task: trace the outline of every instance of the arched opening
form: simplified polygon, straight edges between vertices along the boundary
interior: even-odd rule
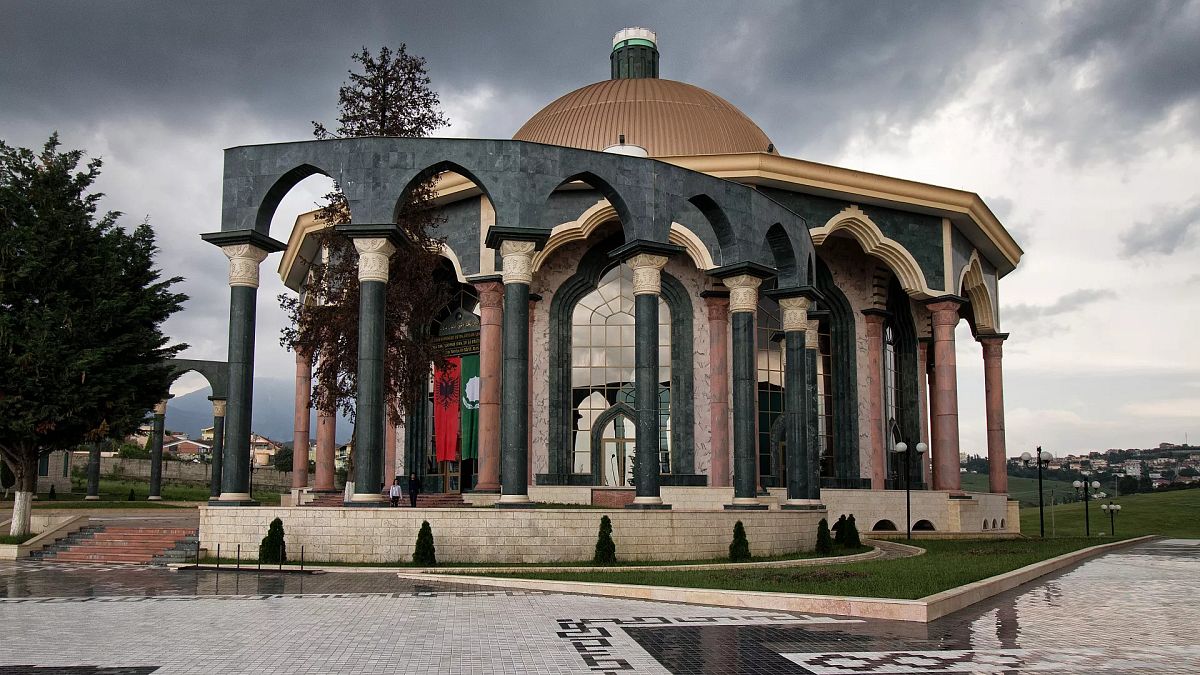
[[[779,223],[775,223],[766,232],[766,246],[775,264],[781,286],[799,285],[801,279],[797,277],[797,262],[791,240],[785,230]]]
[[[989,523],[988,519],[984,518],[983,521],[982,525],[982,529],[985,530],[989,529]]]
[[[912,529],[914,531],[936,531],[931,521],[924,519],[922,519],[913,524]]]
[[[883,519],[875,523],[871,530],[881,532],[892,532],[897,531],[897,527],[893,521],[887,519]]]
[[[846,488],[864,487],[859,475],[857,379],[857,339],[855,329],[855,314],[845,294],[836,286],[829,267],[818,258],[815,265],[817,288],[824,298],[820,311],[809,312],[811,317],[818,319],[819,330],[818,387],[818,435],[821,452],[822,482],[823,487]]]
[[[727,216],[724,211],[709,195],[700,194],[690,197],[687,202],[698,209],[708,222],[712,229],[720,248],[721,260],[735,260],[739,258],[737,247],[737,241]]]
[[[996,529],[997,527],[997,521],[998,520],[994,519],[991,521],[992,529]]]
[[[552,212],[551,203],[555,192],[561,192],[572,183],[582,183],[600,193],[616,212],[616,221],[624,234],[628,234],[635,220],[620,192],[614,188],[609,181],[594,173],[586,171],[570,175],[556,186],[551,194],[546,194],[543,203],[543,212],[548,213]],[[548,226],[556,223],[546,223],[543,216],[542,223]],[[626,236],[624,240],[629,240],[630,236]],[[664,231],[663,238],[667,237]]]
[[[282,174],[266,192],[256,214],[255,229],[262,234],[270,234],[278,220],[278,212],[285,203],[296,204],[298,200],[306,200],[308,205],[299,212],[310,211],[317,199],[331,191],[333,184],[328,172],[310,164],[302,164]],[[285,214],[291,213],[293,219],[296,212],[289,206],[284,209]],[[322,192],[313,193],[312,186],[321,186]],[[314,176],[321,176],[315,180],[308,180]]]
[[[1000,522],[1000,528],[1002,529],[1006,529],[1006,519],[1001,519]]]
[[[775,279],[767,279],[760,289],[756,319],[756,360],[758,415],[757,425],[758,435],[757,444],[759,472],[761,487],[782,487],[786,485],[786,434],[782,432],[785,409],[784,347],[780,308],[777,301],[762,292],[775,288]]]

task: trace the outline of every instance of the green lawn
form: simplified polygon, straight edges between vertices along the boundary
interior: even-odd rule
[[[1036,506],[1038,502],[1038,482],[1036,478],[1026,478],[1009,475],[1008,480],[1009,494],[1011,498],[1019,500],[1022,507]],[[1054,480],[1043,480],[1044,501],[1047,505],[1051,504],[1053,496],[1057,494],[1061,500],[1061,495],[1074,494],[1074,489],[1069,482]],[[965,473],[961,475],[961,485],[964,490],[975,492],[988,492],[988,478],[987,474]]]
[[[495,576],[628,584],[867,597],[915,599],[980,580],[1085,547],[1109,541],[1093,537],[1045,540],[1018,539],[998,540],[915,540],[910,543],[927,549],[926,555],[909,558],[812,567],[674,572],[637,571],[633,572],[508,574]]]
[[[1111,501],[1123,506],[1116,519],[1116,533],[1120,538],[1154,534],[1186,538],[1200,538],[1200,488],[1167,492],[1128,495],[1110,500],[1094,501],[1090,503],[1091,533],[1109,533],[1110,519],[1100,506]],[[1045,525],[1047,537],[1060,536],[1082,536],[1084,532],[1084,503],[1078,502],[1046,508]],[[1039,533],[1038,508],[1021,509],[1022,534],[1036,537]]]
[[[147,501],[149,486],[147,481],[123,479],[102,478],[100,484],[99,501],[85,501],[86,482],[78,479],[73,480],[73,491],[68,494],[58,494],[52,501],[47,493],[39,493],[38,500],[34,502],[34,508],[175,508],[170,505]],[[207,486],[180,485],[164,483],[161,490],[162,500],[170,502],[207,502],[210,491]],[[277,505],[281,502],[279,491],[255,490],[254,497],[265,505]],[[135,499],[128,500],[131,488]]]

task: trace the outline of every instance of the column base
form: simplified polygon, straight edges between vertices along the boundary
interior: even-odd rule
[[[388,504],[388,500],[381,495],[372,493],[354,493],[349,500],[342,503],[347,507],[380,507]]]
[[[151,495],[147,497],[147,501],[161,501],[163,498],[159,495]]]
[[[502,494],[494,508],[535,508],[537,503],[530,501],[527,494]]]
[[[249,493],[222,493],[218,499],[210,499],[209,506],[256,506],[260,504],[253,499]]]
[[[497,494],[501,493],[501,487],[498,483],[493,485],[478,485],[469,491],[470,493],[489,494]]]
[[[724,510],[768,510],[768,505],[760,502],[757,498],[751,497],[735,497],[732,504],[724,505]]]
[[[101,499],[98,495],[89,495],[84,497],[85,502],[86,501],[97,501]]]
[[[625,509],[634,510],[670,510],[671,506],[663,502],[660,496],[641,496],[635,498],[633,502],[624,506]]]
[[[827,510],[826,506],[817,500],[805,499],[798,499],[794,500],[787,500],[779,507],[783,510],[819,511]]]

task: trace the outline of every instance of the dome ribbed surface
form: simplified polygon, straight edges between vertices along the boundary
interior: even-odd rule
[[[653,78],[607,80],[586,86],[569,93],[552,102],[528,120],[515,135],[513,139],[594,150],[602,150],[619,142],[619,135],[624,134],[626,143],[641,146],[652,156],[666,156],[766,152],[771,141],[753,121],[726,100],[704,89],[682,82]]]

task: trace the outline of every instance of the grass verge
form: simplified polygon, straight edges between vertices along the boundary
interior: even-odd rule
[[[55,499],[49,499],[48,493],[40,493],[32,506],[37,509],[76,509],[149,508],[153,509],[170,508],[180,508],[180,505],[171,505],[148,501],[149,491],[148,481],[122,479],[109,477],[101,479],[99,489],[100,500],[86,501],[86,481],[74,479],[71,493],[57,494]],[[166,502],[193,502],[187,508],[209,500],[210,489],[206,486],[163,483],[160,495]],[[254,490],[254,498],[265,506],[279,505],[280,501],[279,491]],[[132,489],[133,500],[129,498]]]
[[[0,545],[15,545],[22,544],[31,539],[37,535],[31,534],[24,535],[0,535]]]
[[[1111,533],[1111,519],[1099,506],[1112,502],[1123,506],[1115,520],[1116,534],[1120,537],[1132,537],[1153,534],[1184,538],[1200,538],[1200,489],[1134,494],[1116,498],[1092,501],[1089,506],[1091,533]],[[1085,531],[1085,511],[1083,502],[1046,506],[1045,521],[1046,536],[1082,536]],[[1021,528],[1025,536],[1036,536],[1039,532],[1038,508],[1021,509]]]
[[[812,567],[698,571],[643,571],[596,573],[563,573],[499,574],[504,577],[679,587],[908,599],[916,599],[980,580],[1083,548],[1112,541],[1094,538],[985,540],[917,540],[903,542],[927,549],[925,555],[909,558]]]

